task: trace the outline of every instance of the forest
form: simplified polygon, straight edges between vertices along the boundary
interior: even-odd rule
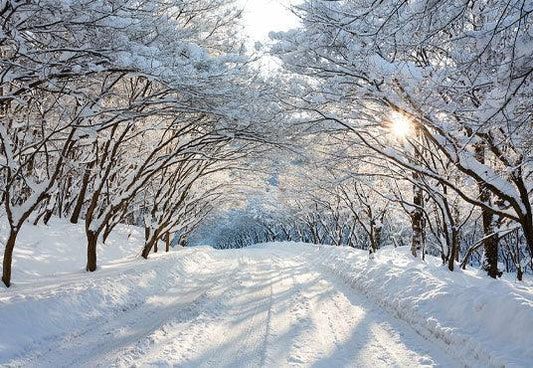
[[[438,259],[441,280],[466,270],[480,270],[484,278],[530,283],[533,265],[533,0],[338,0],[302,0],[286,5],[299,26],[269,33],[269,40],[252,43],[243,24],[245,14],[241,0],[1,0],[0,5],[0,210],[3,294],[18,282],[16,273],[20,234],[25,230],[38,234],[48,223],[78,224],[83,236],[81,248],[75,248],[88,281],[100,271],[99,252],[123,225],[142,229],[134,267],[149,271],[152,256],[206,244],[228,252],[262,243],[282,242],[307,243],[362,250],[371,262],[382,250],[405,249],[414,260]]]
[[[272,72],[262,73],[256,62],[265,51],[247,50],[239,29],[240,10],[233,1],[4,1],[2,3],[1,64],[1,203],[9,229],[3,260],[3,283],[9,287],[12,261],[19,229],[55,216],[68,218],[71,223],[83,222],[87,240],[87,271],[97,269],[96,241],[101,236],[105,240],[119,222],[145,227],[145,259],[161,239],[203,239],[202,224],[220,247],[239,247],[268,240],[295,240],[368,249],[370,255],[385,245],[410,246],[413,256],[438,255],[451,271],[460,266],[481,265],[492,278],[504,272],[516,272],[518,277],[533,271],[532,156],[533,41],[531,21],[532,4],[527,1],[432,2],[397,3],[306,1],[294,10],[301,20],[301,29],[271,34],[274,43],[268,52],[283,63]]]

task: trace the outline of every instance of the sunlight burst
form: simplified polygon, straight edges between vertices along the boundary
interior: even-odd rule
[[[391,115],[390,119],[391,123],[390,129],[394,135],[400,138],[404,138],[412,134],[413,126],[411,122],[407,117],[402,114],[398,112],[394,111]]]

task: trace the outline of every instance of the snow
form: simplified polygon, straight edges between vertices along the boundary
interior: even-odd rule
[[[14,254],[12,271],[13,275],[13,282],[16,288],[18,283],[25,285],[46,277],[85,271],[86,239],[82,219],[79,224],[72,224],[66,220],[52,217],[48,226],[41,223],[35,227],[28,222],[23,225],[18,236]],[[98,245],[98,262],[100,266],[106,267],[115,263],[135,258],[141,251],[144,237],[143,230],[137,227],[118,224],[116,231],[112,232],[105,244],[100,241]],[[4,214],[4,218],[0,218],[0,257],[3,257],[4,250],[3,245],[7,240],[9,228]]]
[[[100,244],[100,269],[94,273],[81,272],[84,262],[82,227],[53,218],[51,226],[24,226],[15,254],[14,287],[0,290],[0,366],[51,367],[141,367],[150,366],[199,367],[484,367],[527,367],[533,359],[530,343],[533,339],[533,288],[531,281],[517,285],[511,280],[492,281],[475,271],[449,273],[430,256],[425,263],[412,259],[404,249],[383,249],[370,261],[366,252],[345,248],[289,243],[264,244],[240,250],[216,250],[210,247],[178,248],[169,253],[160,253],[145,261],[136,256],[142,242],[142,229],[122,225],[110,238],[107,246]]]
[[[422,335],[430,339],[439,340],[443,348],[453,355],[460,358],[465,365],[475,367],[528,367],[533,360],[533,347],[528,342],[533,341],[533,284],[530,279],[523,283],[517,283],[506,274],[502,280],[489,279],[482,271],[473,270],[449,272],[439,259],[429,256],[425,262],[410,256],[408,247],[398,248],[387,248],[380,250],[372,260],[368,259],[367,252],[349,248],[315,247],[315,259],[323,269],[337,276],[392,314],[405,321]],[[306,245],[291,245],[297,248]]]

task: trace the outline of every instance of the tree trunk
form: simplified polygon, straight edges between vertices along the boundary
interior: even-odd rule
[[[104,229],[102,236],[102,240],[104,244],[105,244],[108,238],[111,233],[112,229],[112,225],[111,227],[109,223],[108,223]]]
[[[458,261],[459,251],[459,235],[454,223],[452,230],[452,242],[451,251],[449,255],[448,263],[448,267],[450,271],[454,271],[455,260],[456,261]]]
[[[45,215],[46,211],[42,211],[44,212],[39,213],[36,217],[33,223],[34,226],[37,226],[42,217]]]
[[[383,219],[384,218],[380,219],[380,224],[375,226],[374,232],[374,236],[376,248],[376,250],[380,249],[382,241],[382,223]]]
[[[90,177],[91,169],[93,167],[95,160],[89,164],[84,173],[82,180],[82,185],[73,211],[70,220],[70,222],[74,224],[78,223],[82,208],[85,201],[85,197]]]
[[[150,237],[150,229],[147,225],[146,227],[145,225],[144,232],[145,241],[148,241]]]
[[[165,235],[165,244],[166,246],[165,251],[168,252],[170,251],[170,232],[167,232]]]
[[[412,229],[411,252],[414,257],[417,257],[419,252],[422,252],[422,259],[425,259],[425,226],[424,209],[425,205],[424,200],[424,192],[422,188],[415,184],[421,181],[422,177],[421,173],[414,171],[412,175],[413,179],[413,203],[415,207],[411,213]],[[414,158],[416,162],[422,159],[422,154],[416,146],[414,149]],[[416,139],[419,143],[421,140],[421,133],[420,128],[415,129]]]
[[[523,271],[520,265],[517,268],[517,280],[519,281],[523,281]]]
[[[97,268],[97,243],[98,235],[91,231],[86,231],[87,243],[87,261],[86,270],[89,272],[94,272]]]
[[[483,238],[483,243],[485,255],[483,262],[483,269],[487,272],[490,277],[495,278],[502,276],[498,269],[498,246],[499,240],[497,235],[494,235],[494,215],[484,208],[481,208],[482,214],[482,223],[484,239]],[[478,181],[479,195],[480,201],[489,205],[491,201],[491,195],[484,182]],[[479,143],[475,145],[475,156],[476,160],[483,164],[485,163],[485,148],[483,144]]]
[[[141,254],[144,259],[147,259],[152,248],[154,244],[154,240],[152,238],[150,241],[146,242],[144,247],[143,248],[142,254]]]
[[[53,214],[53,210],[47,210],[45,214],[43,219],[43,223],[46,225],[48,225],[48,223],[50,220]]]
[[[379,248],[380,244],[380,228],[375,225],[374,221],[372,221],[370,225],[370,229],[371,229],[369,236],[371,245],[369,249],[370,258],[373,258],[373,254],[375,254]]]
[[[424,194],[422,189],[414,185],[413,190],[413,202],[416,207],[414,209],[411,213],[412,229],[411,253],[416,258],[421,250],[423,253],[425,246],[425,222],[423,210],[424,206]],[[420,174],[414,172],[413,177],[417,180]]]
[[[103,232],[102,236],[102,240],[104,244],[110,235],[113,231],[116,226],[120,223],[122,222],[118,221],[114,221],[110,220],[110,221],[106,226]]]
[[[488,211],[483,211],[482,217],[483,223],[483,232],[486,237],[483,239],[483,243],[485,255],[483,263],[483,269],[487,272],[490,277],[495,278],[500,277],[502,273],[498,269],[498,247],[499,239],[497,235],[494,235],[493,215],[487,212]],[[492,233],[493,235],[489,236]]]
[[[18,230],[10,229],[9,237],[6,243],[5,248],[3,260],[3,271],[2,280],[6,287],[10,287],[11,283],[11,273],[12,259],[16,238],[18,234]]]
[[[525,217],[522,222],[522,228],[523,232],[526,242],[526,244],[529,249],[531,255],[533,255],[533,215],[530,211]]]
[[[371,259],[374,258],[374,254],[376,251],[375,241],[373,237],[374,236],[370,236],[370,244],[371,242],[369,249],[369,256]]]
[[[157,251],[158,242],[160,237],[160,229],[156,229],[158,230],[155,230],[152,236],[148,238],[145,242],[145,246],[143,248],[142,254],[141,254],[143,258],[147,259],[151,250],[154,249],[154,253],[158,252]]]

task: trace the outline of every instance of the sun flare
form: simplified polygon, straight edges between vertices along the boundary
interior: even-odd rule
[[[392,112],[390,118],[391,124],[390,129],[394,135],[400,138],[404,138],[412,134],[413,127],[411,121],[407,117],[402,114],[398,112]]]

